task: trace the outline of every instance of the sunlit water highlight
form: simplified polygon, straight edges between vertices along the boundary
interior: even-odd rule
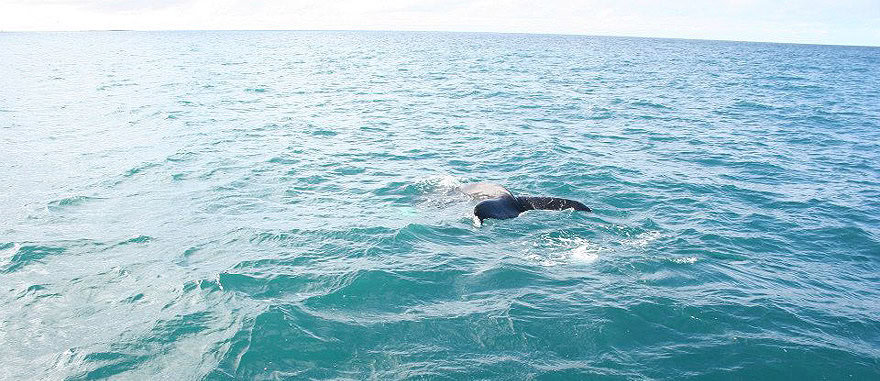
[[[283,32],[100,32],[92,33],[0,33],[0,343],[0,379],[234,379],[313,378],[598,379],[879,379],[880,351],[880,50],[872,48],[561,36],[423,33]],[[497,181],[519,194],[552,195],[584,201],[595,213],[531,211],[518,218],[474,226],[469,212],[475,203],[454,190],[469,181]]]

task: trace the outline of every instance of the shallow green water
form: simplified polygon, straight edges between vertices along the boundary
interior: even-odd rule
[[[273,379],[277,378],[478,379],[878,379],[880,367],[880,49],[699,41],[488,34],[285,32],[0,33],[0,302],[0,379]],[[592,206],[594,213],[532,211],[516,219],[472,225],[473,202],[455,191],[469,181],[497,181],[516,193],[573,198]]]

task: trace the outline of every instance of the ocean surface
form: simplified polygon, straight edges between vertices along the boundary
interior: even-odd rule
[[[186,380],[269,379],[778,379],[880,380],[880,48],[580,36],[371,32],[83,32],[0,34],[0,379],[153,379]],[[549,195],[581,200],[595,212],[530,211],[515,219],[473,225],[473,202],[456,189],[472,181],[494,181],[521,195]]]

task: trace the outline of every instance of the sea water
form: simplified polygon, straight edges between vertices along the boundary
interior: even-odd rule
[[[0,378],[5,379],[426,379],[879,379],[880,365],[880,48],[580,36],[369,32],[83,32],[79,33],[0,33]],[[456,190],[471,181],[496,181],[517,194],[565,197],[585,202],[594,212],[531,211],[513,219],[472,224],[473,202]]]

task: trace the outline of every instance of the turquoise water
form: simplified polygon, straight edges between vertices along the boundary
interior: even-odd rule
[[[288,32],[0,33],[0,349],[0,379],[365,379],[878,379],[880,364],[880,48],[595,37],[431,33]],[[470,181],[497,181],[519,194],[560,196],[584,201],[595,213],[531,211],[515,219],[472,225],[472,202],[455,191]]]

